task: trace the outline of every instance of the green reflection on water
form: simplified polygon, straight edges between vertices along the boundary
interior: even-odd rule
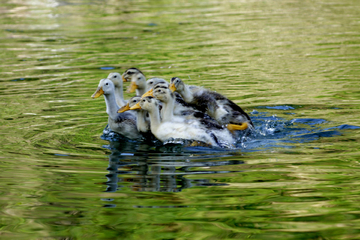
[[[223,93],[240,105],[249,113],[254,109],[289,120],[296,118],[324,119],[328,121],[319,127],[328,128],[345,124],[359,126],[359,1],[348,0],[331,2],[257,1],[220,2],[198,1],[130,1],[8,1],[1,6],[0,54],[2,61],[0,65],[0,134],[0,166],[2,171],[0,186],[0,233],[2,239],[83,238],[104,239],[323,239],[358,238],[359,162],[359,130],[343,130],[340,135],[316,138],[309,142],[291,142],[272,148],[260,147],[252,151],[210,152],[177,148],[167,149],[141,144],[109,143],[99,138],[106,123],[105,101],[89,99],[100,79],[115,71],[121,72],[129,67],[138,66],[148,77],[161,76],[167,79],[177,76],[192,84],[201,85]],[[264,109],[259,106],[294,106],[293,110]]]

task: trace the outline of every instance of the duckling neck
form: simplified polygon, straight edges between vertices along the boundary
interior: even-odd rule
[[[161,116],[162,122],[171,121],[173,117],[173,115],[175,104],[175,99],[173,98],[171,98],[167,101],[169,102],[164,103],[164,108],[161,112]]]
[[[124,106],[126,103],[123,97],[123,88],[122,86],[120,87],[115,87],[115,91],[116,103],[120,106]]]
[[[151,111],[149,111],[150,119],[150,127],[151,131],[155,136],[155,134],[159,127],[161,123],[159,111],[157,108],[156,108]]]
[[[138,110],[137,117],[137,127],[138,131],[143,132],[147,132],[149,129],[148,122],[146,120],[146,111],[142,110],[140,110],[139,112]]]
[[[117,112],[119,108],[118,104],[116,103],[116,99],[114,94],[104,94],[104,96],[106,104],[106,112],[109,116],[110,118],[115,119],[117,118]]]
[[[180,93],[182,96],[185,102],[189,103],[193,101],[193,94],[192,96],[191,91],[188,85],[185,85],[184,87],[184,91],[183,89]]]

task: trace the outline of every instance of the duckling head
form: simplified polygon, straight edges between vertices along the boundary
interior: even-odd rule
[[[124,82],[130,82],[133,75],[138,74],[140,73],[144,75],[139,69],[135,68],[130,68],[128,69],[123,73],[122,78]]]
[[[131,83],[127,91],[130,93],[134,92],[137,89],[145,89],[146,87],[146,78],[145,76],[139,69],[135,68],[130,68],[126,70],[122,77],[127,81],[131,81]]]
[[[153,89],[153,96],[157,99],[161,101],[166,103],[171,99],[175,97],[174,95],[168,87],[169,86],[159,83],[161,84],[157,84]]]
[[[141,97],[136,96],[131,98],[130,98],[127,104],[119,109],[118,112],[119,113],[121,113],[127,111],[131,109],[131,107],[135,106],[136,104],[140,102],[141,98]]]
[[[146,89],[149,90],[155,86],[155,85],[160,83],[167,84],[168,87],[169,85],[169,83],[165,80],[161,78],[157,78],[155,77],[153,78],[149,78],[151,79],[147,80],[146,85]]]
[[[115,72],[116,73],[110,73],[107,78],[107,79],[111,80],[114,84],[115,87],[121,87],[123,86],[123,82],[122,78],[120,74]]]
[[[159,109],[158,107],[159,105],[157,101],[154,97],[150,96],[146,96],[148,97],[143,97],[139,102],[129,109],[132,110],[143,109],[148,111],[151,112],[155,110],[153,109],[157,110]]]
[[[176,91],[179,92],[183,91],[185,87],[185,85],[181,79],[177,77],[173,77],[170,81],[170,87],[169,87],[172,92]]]
[[[114,93],[114,89],[115,89],[114,85],[112,81],[108,79],[101,79],[99,83],[98,87],[95,92],[91,97],[93,98],[97,98],[104,94],[104,95],[108,95]]]
[[[157,110],[158,112],[159,106],[158,108],[159,104],[158,102],[154,97],[150,96],[148,96],[146,97],[141,99],[139,103],[140,103],[140,105],[141,109],[148,110],[146,111],[152,112],[153,110]]]

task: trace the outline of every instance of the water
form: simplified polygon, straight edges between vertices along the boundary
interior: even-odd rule
[[[0,239],[303,239],[360,239],[359,210],[359,160],[360,38],[360,3],[354,0],[310,1],[271,0],[267,1],[165,1],[30,0],[8,0],[0,3],[0,82],[0,154],[1,179],[0,184]],[[256,125],[256,133],[241,140],[237,150],[224,150],[199,147],[159,146],[121,140],[111,142],[102,132],[106,124],[105,101],[90,98],[100,80],[112,72],[122,72],[130,67],[138,67],[149,77],[180,77],[187,83],[204,86],[228,96],[248,113]]]

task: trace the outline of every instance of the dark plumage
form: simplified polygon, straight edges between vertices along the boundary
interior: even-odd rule
[[[206,113],[216,120],[221,124],[230,124],[241,125],[244,123],[246,123],[253,128],[254,126],[249,116],[235,103],[224,96],[216,92],[210,90],[195,86],[188,85],[184,84],[180,78],[175,77],[170,80],[170,89],[173,91],[177,91],[183,98],[183,100],[191,106],[200,111]]]

